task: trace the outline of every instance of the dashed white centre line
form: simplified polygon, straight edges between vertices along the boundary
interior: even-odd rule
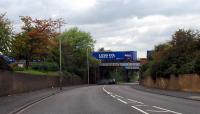
[[[147,110],[145,111],[152,112],[169,112],[167,111],[163,111],[151,110]]]
[[[157,106],[152,106],[155,108],[163,110],[169,112],[177,114],[183,114],[178,112],[177,112],[165,109]]]
[[[115,98],[115,96],[111,94],[110,96],[114,98]]]
[[[120,98],[125,98],[119,95],[114,95]]]
[[[149,106],[147,105],[136,105],[134,106],[142,107]]]
[[[111,95],[113,93],[109,92],[107,93]]]
[[[120,99],[116,99],[125,104],[127,104],[127,102]]]
[[[108,94],[112,94],[109,92],[103,87],[103,91],[104,91]]]
[[[141,105],[130,106],[133,108],[143,113],[144,114],[150,114],[146,112],[139,108],[136,107],[138,107],[149,106],[144,104],[144,103],[131,99],[129,99],[127,98],[128,101],[134,102],[139,104]],[[104,91],[112,97],[117,99],[119,101],[125,104],[129,104],[127,102],[119,98],[125,98],[119,95],[117,95],[108,91],[103,87],[103,91]],[[183,114],[181,113],[166,109],[156,106],[151,106],[158,109],[159,109],[159,111],[155,110],[147,110],[145,111],[152,112],[170,112],[176,114]]]
[[[130,99],[126,99],[132,102],[135,102],[140,104],[144,104],[144,103],[134,100]]]
[[[134,106],[130,106],[133,108],[145,114],[150,114]]]

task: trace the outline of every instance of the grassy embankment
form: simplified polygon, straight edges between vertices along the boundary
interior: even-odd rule
[[[29,74],[41,76],[41,75],[52,76],[59,76],[59,72],[47,71],[42,71],[30,69],[26,70],[20,71],[15,71],[19,73],[24,73]]]

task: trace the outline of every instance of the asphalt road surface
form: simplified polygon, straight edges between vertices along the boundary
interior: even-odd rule
[[[101,86],[93,86],[77,88],[62,92],[27,107],[17,113],[18,114],[200,114],[200,101],[195,101],[184,99],[167,96],[160,95],[136,90],[126,85],[103,85]]]

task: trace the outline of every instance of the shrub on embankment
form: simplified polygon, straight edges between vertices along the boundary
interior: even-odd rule
[[[147,76],[151,76],[149,77],[156,82],[157,80],[162,79],[170,79],[172,75],[178,78],[183,76],[185,74],[200,74],[200,35],[199,31],[189,30],[180,29],[174,33],[171,40],[165,43],[155,46],[152,56],[149,61],[148,64],[142,66],[141,69],[141,75],[143,79]],[[190,75],[188,76],[192,76],[194,75]]]

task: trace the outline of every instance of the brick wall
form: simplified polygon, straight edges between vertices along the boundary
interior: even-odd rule
[[[59,85],[59,77],[40,76],[31,75],[29,74],[17,73],[5,71],[0,71],[0,96],[12,94],[25,92],[32,91],[45,88],[52,87],[58,87]],[[67,77],[63,78],[63,85],[66,86],[82,84],[82,82],[80,78],[76,76],[77,77],[73,76],[75,77]]]
[[[158,88],[163,89],[176,90],[192,92],[200,92],[200,76],[196,74],[186,74],[184,75],[180,75],[179,77],[171,76],[171,78],[169,79],[159,78],[154,81],[155,80],[152,80],[150,76],[145,78],[142,82],[143,84],[144,85],[150,87]]]

